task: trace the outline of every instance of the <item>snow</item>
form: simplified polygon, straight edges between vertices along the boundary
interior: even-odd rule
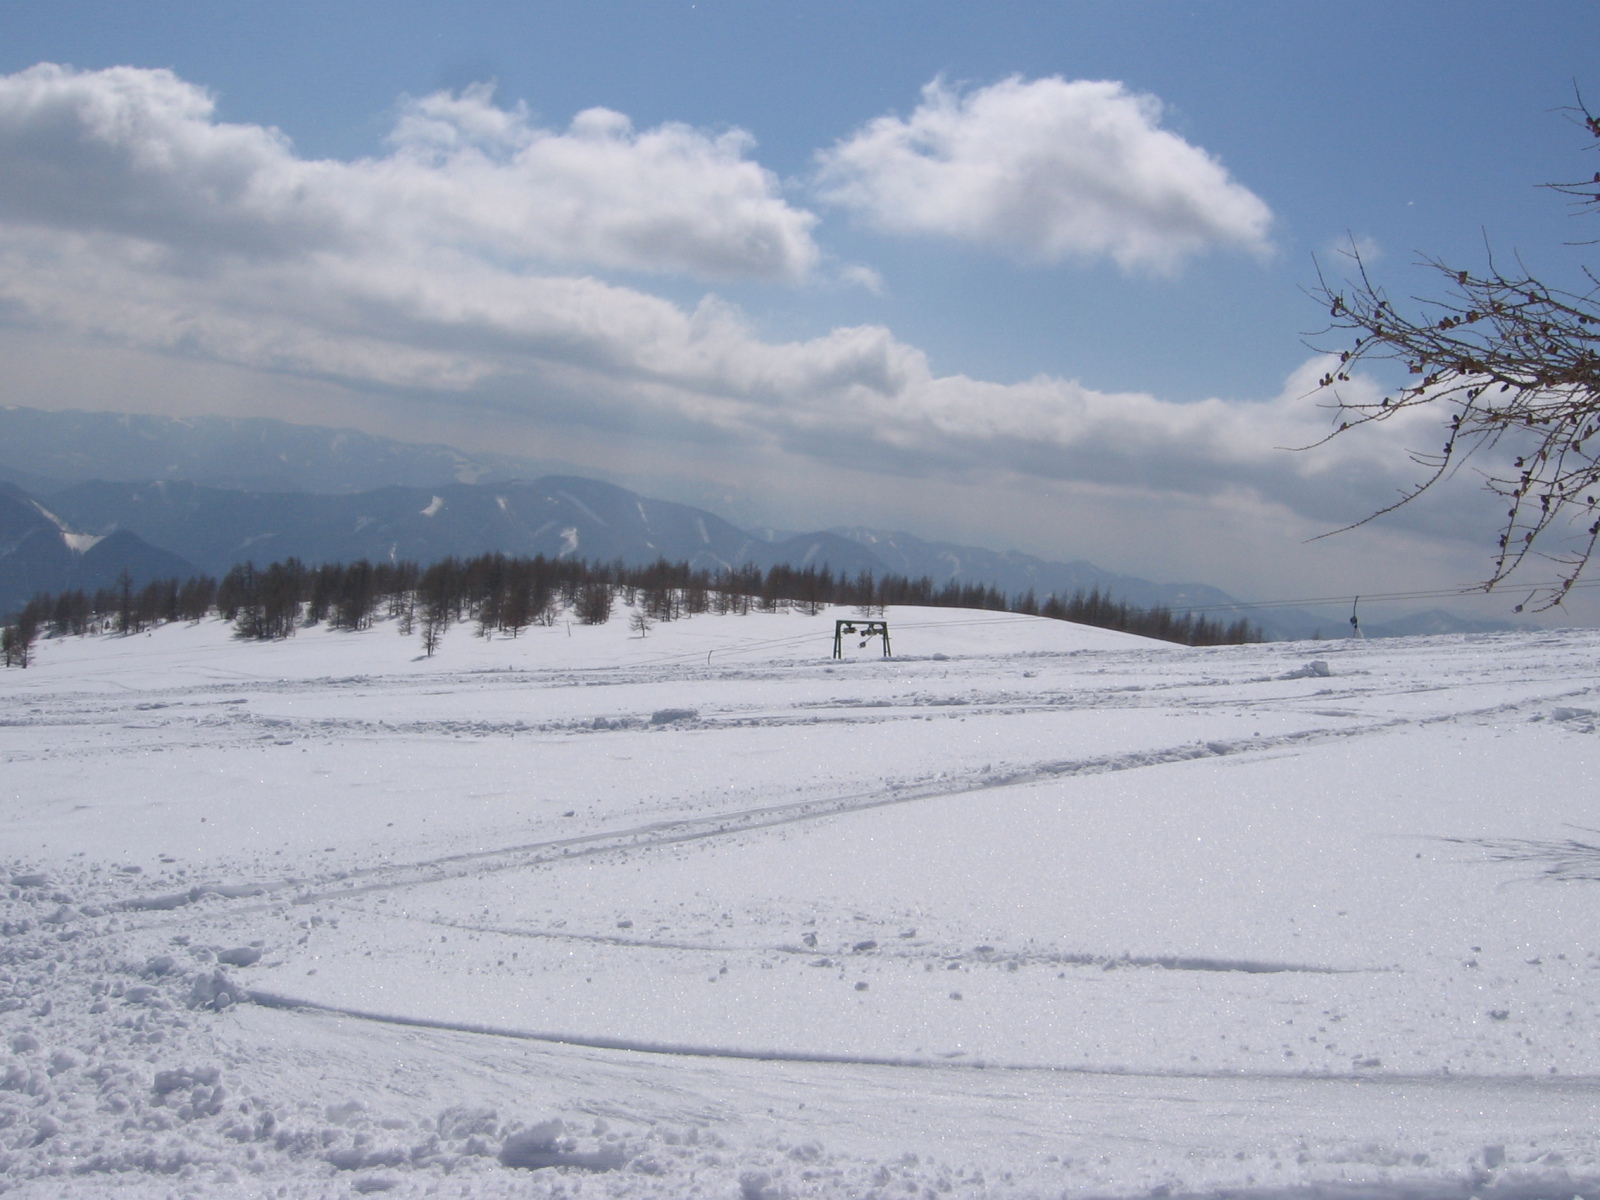
[[[428,517],[433,517],[446,506],[442,497],[435,495],[432,496],[429,504],[422,510],[420,510],[420,515]]]
[[[693,617],[633,637],[622,609],[606,626],[561,622],[486,641],[456,626],[431,659],[389,623],[358,634],[311,627],[284,644],[241,643],[218,621],[126,637],[44,640],[33,667],[0,675],[0,1193],[19,1196],[947,1196],[1354,1195],[1567,1197],[1600,1189],[1600,937],[1595,936],[1597,632],[1586,630],[1193,649],[1013,614],[890,608],[894,659],[851,642],[832,660],[833,622],[853,610]]]
[[[35,500],[29,501],[35,509],[48,520],[57,526],[58,530],[65,534],[70,533],[70,527],[62,519]]]
[[[75,532],[58,516],[34,500],[31,506],[56,526],[65,545],[73,552],[80,555],[86,553],[104,539],[103,535],[95,535]]]

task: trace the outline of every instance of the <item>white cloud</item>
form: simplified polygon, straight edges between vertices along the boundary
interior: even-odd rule
[[[1280,449],[1312,442],[1328,430],[1327,415],[1305,396],[1327,364],[1311,363],[1278,396],[1264,404],[1217,400],[1178,405],[1143,393],[1106,393],[1051,376],[1010,385],[932,373],[925,355],[878,326],[847,327],[802,343],[760,340],[735,310],[711,298],[689,312],[657,297],[590,279],[515,275],[448,253],[388,263],[321,255],[293,264],[232,264],[201,276],[162,272],[95,239],[61,239],[33,258],[0,233],[0,296],[39,325],[124,344],[273,371],[432,395],[440,406],[484,403],[569,425],[646,425],[690,441],[703,438],[901,477],[1010,477],[1083,482],[1193,505],[1245,490],[1332,526],[1361,516],[1413,474],[1398,442],[1422,442],[1422,419],[1301,456]]]
[[[862,288],[875,295],[882,295],[885,290],[885,282],[880,272],[869,266],[854,264],[843,267],[840,272],[840,276],[843,281]]]
[[[1029,260],[1054,263],[1069,257],[1110,257],[1125,269],[1169,271],[1191,256],[1215,245],[1236,246],[1259,253],[1267,250],[1271,210],[1206,152],[1160,126],[1161,103],[1153,96],[1130,93],[1118,82],[1012,78],[963,94],[936,80],[923,88],[922,101],[908,119],[881,116],[821,156],[820,193],[827,201],[857,211],[873,226],[887,232],[944,236],[1002,249]]]
[[[737,130],[714,136],[675,123],[638,133],[623,115],[596,108],[579,114],[565,133],[538,128],[523,109],[499,110],[485,87],[406,102],[386,157],[348,163],[300,160],[276,129],[215,122],[212,98],[168,71],[125,68],[83,73],[46,63],[0,80],[0,217],[10,222],[131,237],[180,255],[215,253],[292,257],[323,251],[409,254],[448,247],[510,266],[549,265],[682,272],[713,278],[800,279],[819,257],[810,235],[816,217],[784,202],[774,176],[744,157],[752,139]]]
[[[491,254],[521,253],[548,263],[586,263],[604,267],[686,271],[715,278],[801,279],[819,257],[809,234],[817,218],[782,201],[775,176],[743,156],[755,143],[745,131],[733,130],[713,136],[676,122],[638,133],[625,115],[598,107],[577,114],[564,134],[533,127],[522,107],[508,112],[493,106],[488,88],[478,87],[457,95],[438,94],[407,104],[391,139],[395,157],[370,166],[385,202],[402,193],[410,201],[401,210],[439,235]]]
[[[205,96],[168,73],[123,71],[81,75],[39,67],[0,81],[0,320],[54,339],[136,350],[349,389],[407,412],[484,413],[529,438],[548,436],[685,461],[716,446],[725,464],[765,464],[767,487],[781,476],[817,497],[813,476],[846,495],[842,481],[896,477],[929,511],[988,485],[1013,496],[1053,489],[1097,496],[1098,512],[1184,512],[1186,527],[1279,524],[1295,539],[1364,516],[1416,475],[1403,447],[1435,441],[1429,414],[1410,415],[1309,455],[1284,452],[1325,434],[1330,417],[1308,397],[1327,364],[1312,361],[1270,401],[1174,404],[1143,393],[1106,393],[1051,376],[1011,385],[933,373],[926,356],[879,326],[850,326],[804,342],[764,341],[733,308],[709,296],[691,310],[631,287],[549,270],[526,221],[468,193],[518,194],[519,180],[631,179],[586,215],[579,206],[555,222],[589,247],[582,254],[645,265],[742,264],[751,274],[774,268],[766,249],[716,258],[709,231],[653,251],[616,231],[644,229],[648,203],[624,204],[639,182],[680,172],[686,189],[761,178],[732,148],[676,126],[635,136],[616,114],[585,113],[568,134],[545,134],[476,94],[439,98],[407,108],[390,158],[354,164],[302,161],[273,130],[214,124]],[[1406,513],[1418,535],[1460,538],[1473,508]],[[716,229],[781,228],[790,210],[756,204],[749,219],[728,214]],[[806,256],[793,249],[782,271],[801,270]],[[1026,504],[1020,520],[1043,520]]]

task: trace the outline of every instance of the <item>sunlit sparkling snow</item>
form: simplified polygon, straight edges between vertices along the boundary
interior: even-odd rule
[[[1191,649],[1041,619],[954,610],[889,609],[895,658],[852,641],[832,660],[833,621],[851,610],[695,618],[635,633],[623,607],[608,625],[534,627],[513,641],[454,628],[431,660],[389,623],[358,634],[306,628],[286,644],[240,643],[223,623],[43,643],[33,667],[0,673],[0,908],[0,1193],[21,1196],[579,1196],[1097,1196],[1369,1188],[1356,1194],[1570,1196],[1600,1188],[1600,871],[1597,826],[1600,633],[1585,631]]]

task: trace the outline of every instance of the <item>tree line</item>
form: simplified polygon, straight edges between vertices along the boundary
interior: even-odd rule
[[[82,636],[92,633],[136,634],[168,622],[199,622],[213,615],[232,624],[240,638],[277,641],[318,623],[349,630],[364,630],[380,619],[394,620],[402,635],[419,635],[424,653],[433,655],[449,628],[470,622],[478,636],[518,636],[526,629],[567,619],[591,626],[609,621],[618,598],[633,611],[634,630],[644,634],[654,623],[683,619],[700,613],[737,614],[795,608],[812,615],[831,605],[850,605],[867,614],[892,605],[983,609],[1042,616],[1198,646],[1261,641],[1261,631],[1247,620],[1224,622],[1160,606],[1147,608],[1116,600],[1097,588],[1039,600],[1032,591],[1011,597],[991,585],[874,574],[835,575],[828,566],[744,566],[715,572],[665,560],[643,566],[492,554],[467,559],[447,558],[424,567],[412,562],[327,563],[312,568],[292,558],[259,568],[251,563],[237,564],[219,581],[205,576],[155,581],[138,588],[126,572],[113,588],[38,594],[3,627],[4,664],[27,667],[38,636]]]

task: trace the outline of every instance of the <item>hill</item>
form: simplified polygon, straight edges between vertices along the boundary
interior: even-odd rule
[[[1600,1188],[1591,1080],[1600,1074],[1600,1002],[1592,987],[1595,847],[1574,832],[1594,751],[1596,631],[1438,637],[1317,647],[1271,644],[1194,650],[1028,616],[891,608],[895,658],[852,644],[831,658],[834,612],[696,616],[636,636],[627,621],[533,627],[514,639],[453,630],[430,659],[388,622],[358,633],[317,626],[279,644],[240,641],[222,621],[162,626],[146,636],[46,639],[29,670],[0,672],[6,817],[0,1065],[6,1185],[18,1196],[125,1197],[356,1194],[679,1196],[937,1195],[957,1200],[1029,1200],[1041,1196],[1569,1196]]]

